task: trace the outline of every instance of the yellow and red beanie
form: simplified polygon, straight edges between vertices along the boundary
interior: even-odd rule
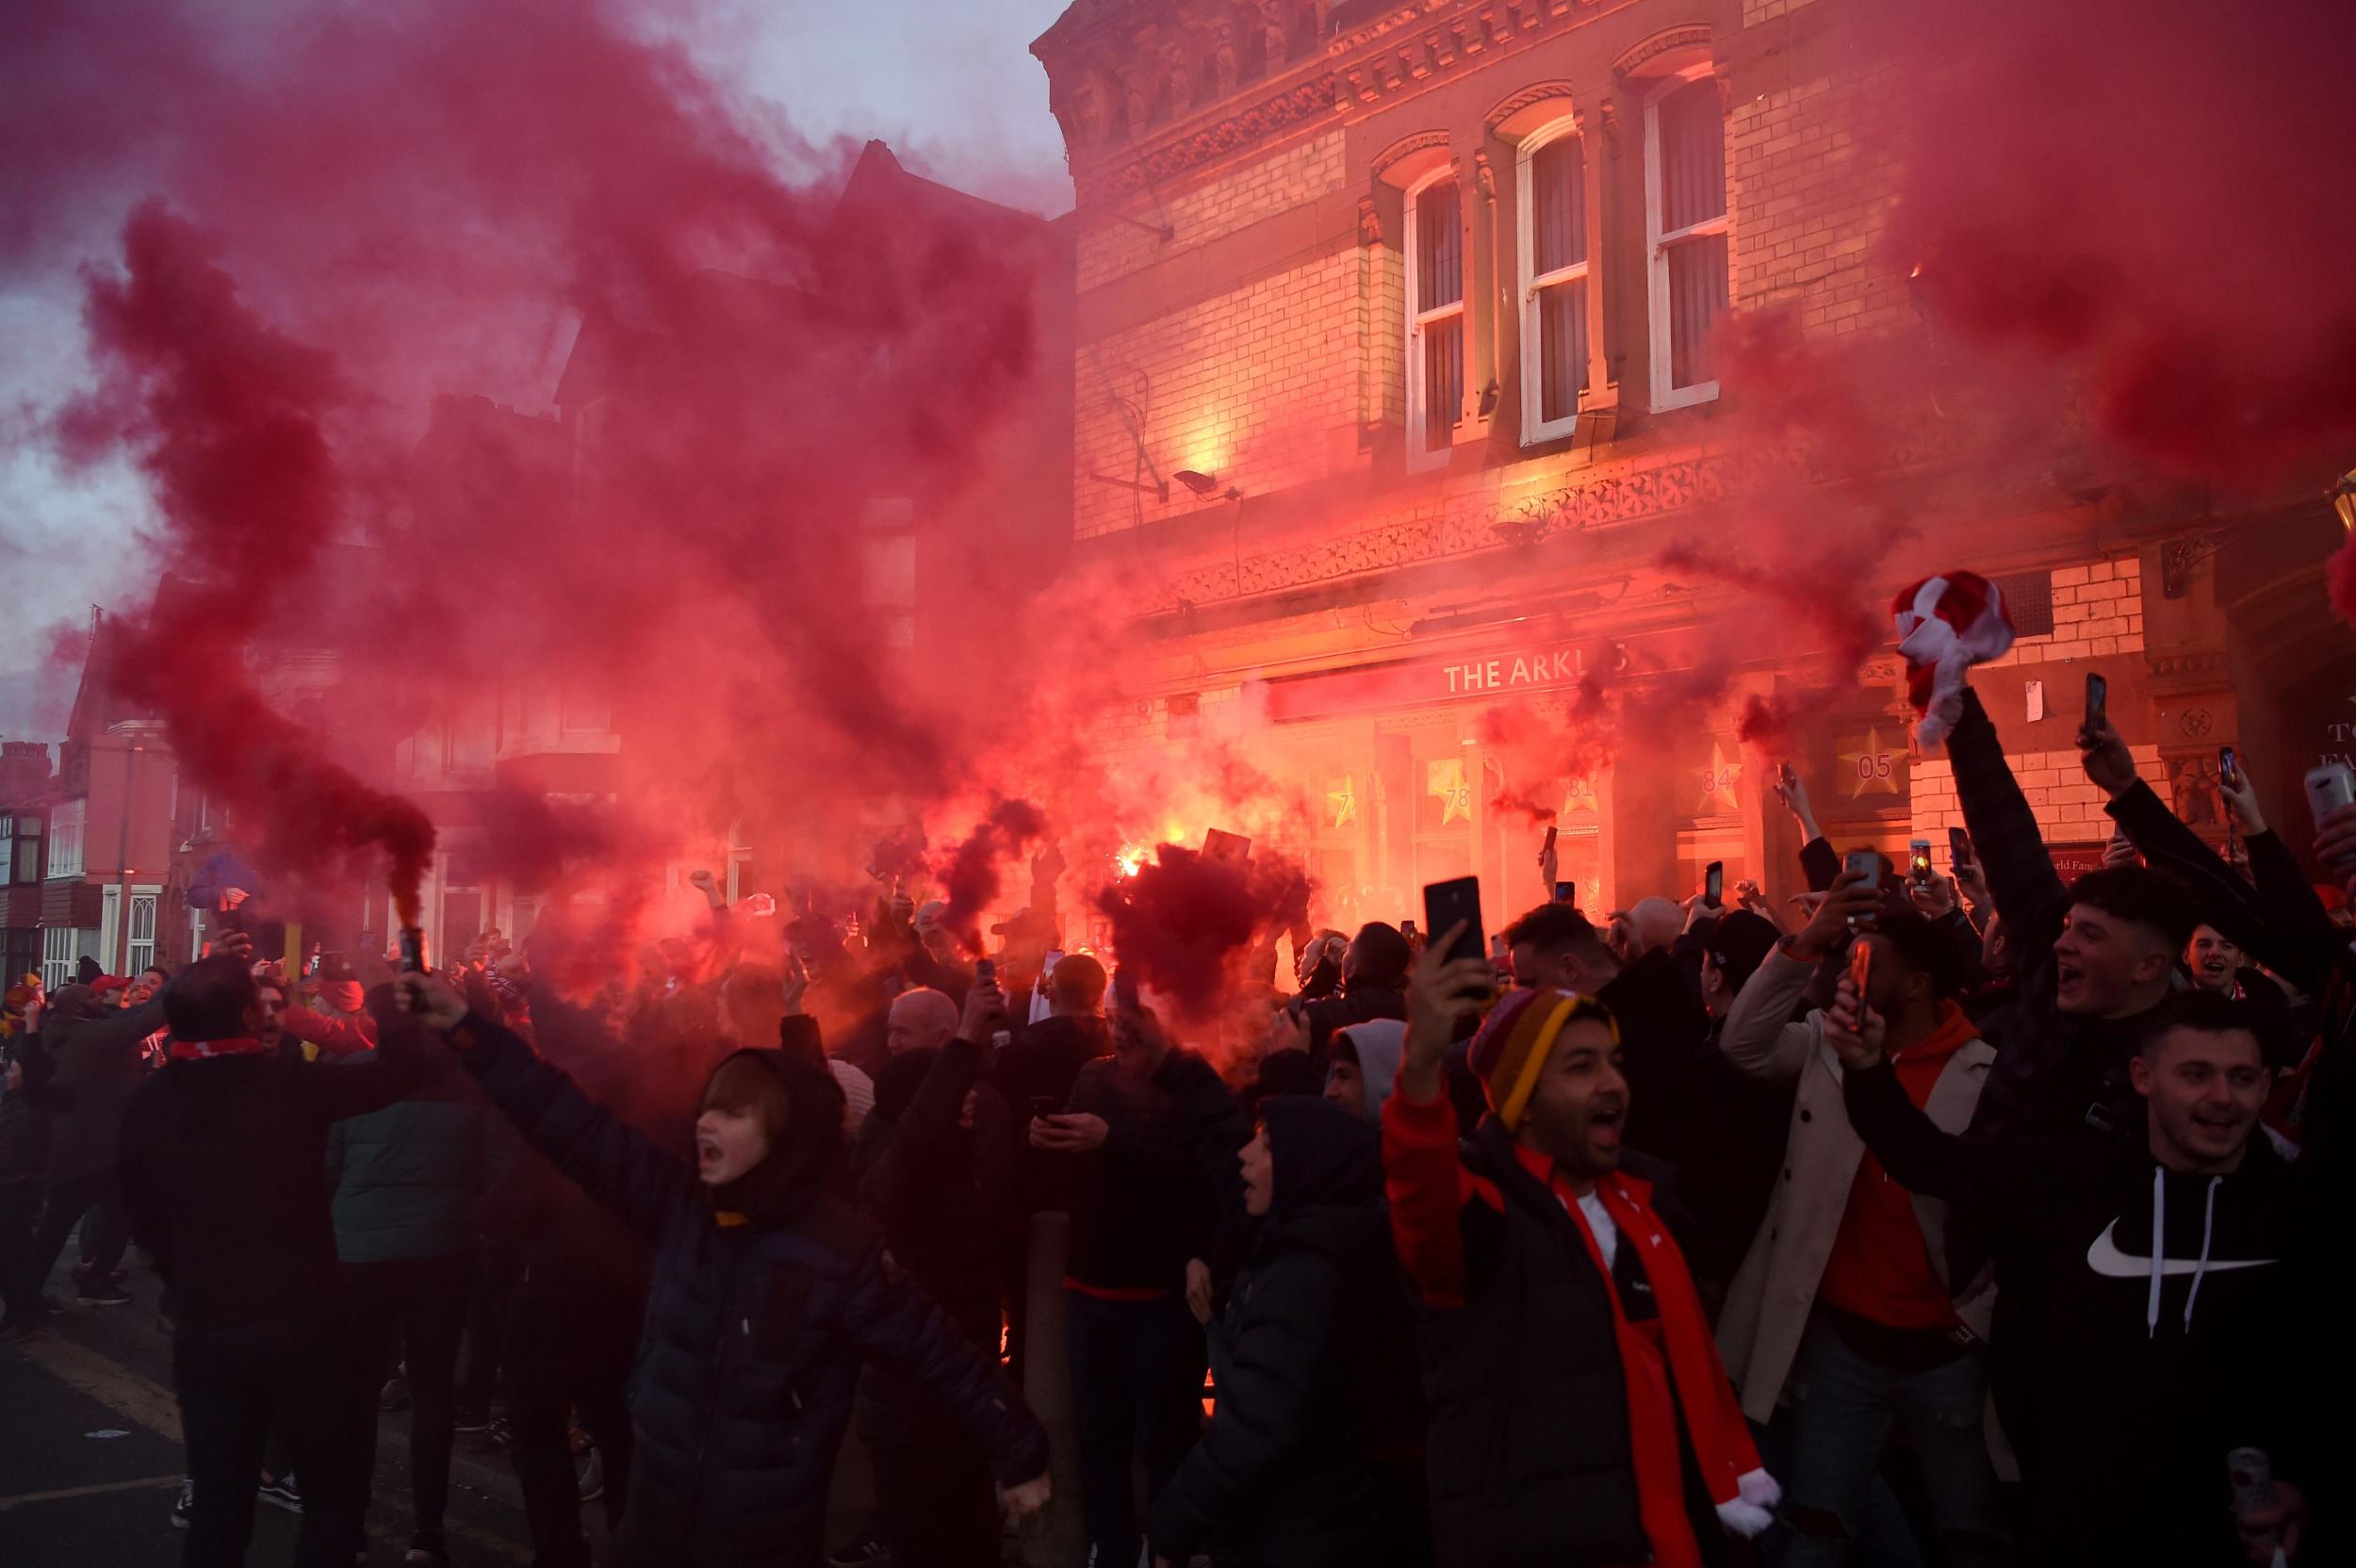
[[[1608,1008],[1591,997],[1552,988],[1513,990],[1490,1011],[1468,1047],[1468,1067],[1482,1083],[1491,1110],[1510,1132],[1523,1117],[1555,1040],[1571,1021],[1581,1016],[1600,1017],[1612,1030],[1614,1042],[1618,1040],[1617,1025]]]

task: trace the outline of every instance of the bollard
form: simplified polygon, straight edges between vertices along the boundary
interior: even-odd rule
[[[1023,1561],[1030,1568],[1083,1568],[1088,1550],[1082,1499],[1076,1413],[1067,1348],[1067,1312],[1063,1286],[1070,1238],[1070,1217],[1058,1211],[1032,1215],[1029,1231],[1024,1397],[1048,1432],[1051,1444],[1052,1503],[1024,1525],[1022,1536]]]

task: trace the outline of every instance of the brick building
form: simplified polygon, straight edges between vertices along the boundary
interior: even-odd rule
[[[1083,558],[1132,573],[1152,678],[1107,730],[1112,756],[1224,736],[1312,808],[1305,852],[1335,922],[1413,913],[1420,883],[1476,871],[1494,923],[1541,897],[1529,815],[1491,808],[1501,789],[1561,801],[1565,872],[1592,904],[1696,885],[1704,862],[1786,887],[1796,837],[1773,797],[1745,780],[1739,707],[1791,687],[1807,645],[1759,648],[1668,743],[1632,748],[1588,778],[1513,779],[1482,720],[1502,700],[1562,723],[1568,693],[1600,658],[1630,673],[1617,690],[1635,705],[1667,685],[1728,599],[1658,564],[1673,527],[1742,528],[1745,475],[1775,456],[1742,448],[1733,413],[1776,390],[1719,381],[1727,313],[1777,307],[1809,342],[1927,336],[1884,237],[1896,169],[1880,122],[1901,83],[1857,50],[1831,0],[1077,0],[1037,42],[1076,188],[1074,517]],[[1988,495],[1962,528],[1900,546],[1856,595],[1872,605],[1922,572],[1968,564],[2001,579],[2023,636],[2016,652],[1979,680],[2053,843],[2083,853],[2108,833],[2070,748],[2089,665],[2107,675],[2112,710],[2149,774],[2196,824],[2216,829],[2216,747],[2237,741],[2284,827],[2304,834],[2298,776],[2323,752],[2347,750],[2356,660],[2327,612],[2319,564],[2341,535],[2327,505],[2303,493],[2233,515],[2063,449],[2040,482]],[[1792,743],[1829,831],[1896,850],[1957,820],[1946,764],[1910,756],[1899,663],[1880,656],[1858,669],[1854,692]],[[1964,472],[1931,444],[1890,457],[1925,485]]]

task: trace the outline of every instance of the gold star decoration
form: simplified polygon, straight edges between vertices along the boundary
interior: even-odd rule
[[[1838,757],[1848,783],[1848,797],[1854,799],[1868,793],[1895,794],[1899,792],[1898,756],[1888,747],[1875,726],[1862,737],[1851,737],[1852,748],[1840,753]]]
[[[1595,780],[1591,777],[1572,778],[1567,782],[1562,814],[1566,816],[1575,812],[1595,813],[1599,808]]]
[[[1703,792],[1697,814],[1705,815],[1739,813],[1740,804],[1734,792],[1742,770],[1741,762],[1727,762],[1721,743],[1713,742],[1710,763],[1703,775]]]
[[[1333,786],[1327,791],[1330,805],[1333,814],[1332,825],[1336,828],[1350,825],[1357,820],[1357,805],[1354,788],[1354,776],[1344,776],[1338,779],[1332,781]]]
[[[1470,820],[1471,790],[1465,779],[1463,759],[1452,758],[1430,762],[1427,768],[1427,792],[1441,801],[1443,813],[1441,825]]]

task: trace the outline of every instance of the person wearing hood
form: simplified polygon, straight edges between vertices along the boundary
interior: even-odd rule
[[[1212,1348],[1219,1403],[1199,1443],[1153,1503],[1146,1533],[1156,1564],[1182,1564],[1207,1549],[1224,1568],[1350,1568],[1379,1558],[1381,1511],[1366,1447],[1361,1397],[1345,1348],[1355,1288],[1389,1261],[1378,1135],[1360,1117],[1331,1102],[1279,1095],[1261,1102],[1261,1127],[1238,1156],[1244,1211],[1255,1224]]]
[[[160,999],[129,1009],[109,1005],[90,988],[74,985],[61,989],[44,1014],[41,1032],[55,1068],[52,1086],[57,1110],[50,1136],[47,1206],[30,1261],[38,1278],[45,1281],[84,1212],[95,1206],[97,1217],[90,1263],[75,1271],[78,1301],[85,1305],[123,1305],[132,1299],[114,1276],[129,1237],[119,1200],[115,1167],[124,1109],[147,1074],[141,1048],[167,1021]]]
[[[1324,1065],[1333,1030],[1374,1019],[1405,1019],[1404,983],[1414,954],[1408,939],[1396,928],[1381,922],[1364,925],[1347,945],[1341,960],[1341,991],[1306,1004],[1302,1011],[1307,1023],[1306,1048],[1316,1064]]]
[[[1339,1029],[1333,1037],[1322,1096],[1376,1128],[1381,1125],[1383,1105],[1391,1094],[1401,1061],[1406,1025],[1403,1021],[1377,1020]]]
[[[996,1347],[1002,1320],[997,1250],[1013,1183],[1015,1142],[1012,1117],[997,1089],[980,1080],[984,1045],[1006,1025],[1006,996],[995,985],[978,982],[969,990],[956,1034],[945,1044],[911,1048],[893,1055],[875,1088],[875,1103],[854,1149],[859,1202],[881,1228],[894,1256],[976,1347]],[[996,1561],[1000,1534],[987,1448],[923,1387],[882,1367],[869,1367],[861,1379],[856,1413],[859,1434],[874,1458],[880,1538],[897,1568],[969,1568]]]
[[[1982,1201],[2008,1241],[2019,1283],[2041,1301],[2042,1377],[2018,1413],[2033,1427],[2019,1446],[2037,1562],[2266,1562],[2272,1552],[2249,1538],[2269,1528],[2296,1560],[2309,1495],[2327,1495],[2318,1446],[2335,1435],[2312,1400],[2310,1367],[2329,1363],[2339,1297],[2328,1272],[2343,1246],[2347,1180],[2288,1167],[2256,1131],[2270,1080],[2250,1014],[2231,999],[2193,991],[2171,998],[2152,1013],[2130,1069],[2133,1089],[2147,1106],[2143,1136],[2133,1141],[2076,1135],[1953,1136],[1912,1102],[1884,1046],[1890,1024],[1844,977],[1824,1032],[1845,1069],[1842,1090],[1850,1121],[1895,1183],[1919,1195]],[[2279,1504],[2236,1535],[2224,1456],[2245,1446],[2267,1453]]]
[[[828,1489],[861,1362],[878,1363],[916,1384],[984,1442],[1009,1512],[1023,1516],[1046,1503],[1050,1491],[1045,1431],[944,1311],[892,1262],[877,1228],[827,1190],[842,1157],[842,1092],[823,1067],[786,1050],[739,1050],[723,1060],[705,1085],[692,1166],[623,1122],[504,1027],[468,1012],[463,996],[437,976],[406,973],[399,981],[407,1005],[442,1032],[490,1099],[563,1173],[616,1214],[657,1250],[631,1401],[634,1444],[628,1509],[614,1543],[614,1563],[720,1568],[755,1562],[811,1568],[822,1561]]]

